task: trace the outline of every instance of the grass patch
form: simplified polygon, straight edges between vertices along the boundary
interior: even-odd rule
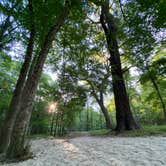
[[[93,136],[99,136],[106,135],[110,134],[111,131],[107,129],[103,129],[99,130],[93,130],[89,131],[89,134]]]
[[[37,138],[47,138],[51,136],[47,134],[36,134],[32,135],[29,135],[26,137],[34,139]]]
[[[160,125],[156,126],[156,125],[154,126],[142,126],[142,128],[138,130],[130,131],[125,131],[118,133],[116,131],[112,131],[105,129],[99,130],[95,130],[88,132],[91,134],[89,135],[96,136],[108,136],[106,135],[113,136],[129,137],[139,137],[150,136],[157,135],[166,136],[166,125]]]
[[[96,130],[92,130],[88,132],[90,135],[95,136],[112,136],[129,137],[139,137],[150,136],[157,135],[166,136],[166,125],[156,125],[152,126],[142,126],[142,128],[138,130],[130,131],[125,131],[118,133],[115,131],[111,131],[107,129]],[[36,135],[31,135],[27,137],[29,138],[33,138],[31,139],[40,138],[47,138],[51,137],[50,135],[46,134],[34,134]],[[79,131],[77,135],[77,132],[74,132],[74,136],[82,136],[82,133],[80,132]],[[70,136],[72,137],[70,134],[66,136]]]

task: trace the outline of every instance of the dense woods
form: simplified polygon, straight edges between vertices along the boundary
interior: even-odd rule
[[[138,130],[145,125],[156,125],[165,124],[166,120],[166,40],[166,33],[165,29],[166,25],[166,3],[161,0],[155,1],[131,0],[127,1],[119,0],[50,0],[27,0],[23,1],[19,0],[2,0],[0,3],[0,113],[0,151],[6,159],[16,159],[29,154],[29,146],[27,136],[32,135],[39,134],[55,136],[63,136],[73,131],[84,131],[104,129],[115,130],[117,133],[128,130]]]

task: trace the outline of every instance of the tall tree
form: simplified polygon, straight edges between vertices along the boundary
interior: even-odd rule
[[[159,35],[165,30],[163,28],[165,24],[165,20],[163,20],[163,15],[165,11],[164,8],[165,8],[165,4],[161,1],[158,2],[154,1],[153,2],[149,1],[144,2],[141,0],[137,0],[139,1],[134,1],[126,2],[124,5],[124,12],[126,20],[124,23],[124,31],[126,35],[124,40],[123,38],[123,44],[122,48],[124,48],[125,52],[126,55],[127,53],[131,64],[135,66],[136,66],[140,73],[141,80],[143,80],[143,78],[146,78],[146,82],[148,79],[152,84],[160,101],[163,111],[165,119],[166,119],[166,107],[163,98],[162,94],[161,96],[160,88],[157,82],[158,77],[162,77],[159,75],[155,74],[159,65],[158,65],[154,67],[154,58],[158,48],[163,49],[165,41],[165,34],[164,32],[162,36]],[[164,62],[164,57],[162,53],[160,55],[159,62],[165,63]],[[157,59],[156,62],[158,61]]]
[[[30,118],[32,109],[32,104],[35,94],[37,86],[42,70],[44,63],[50,48],[54,39],[54,35],[58,32],[60,28],[64,23],[65,20],[69,13],[69,8],[70,2],[66,0],[65,5],[60,2],[54,2],[53,4],[56,5],[58,4],[58,11],[54,10],[49,10],[51,11],[47,14],[50,15],[50,19],[51,23],[47,21],[48,27],[44,26],[45,30],[45,33],[40,36],[39,36],[41,44],[39,42],[39,45],[40,51],[36,53],[38,54],[35,59],[34,65],[31,71],[28,76],[25,84],[21,94],[21,98],[20,103],[15,103],[20,105],[19,106],[19,110],[15,122],[12,133],[10,139],[10,143],[8,148],[7,151],[6,157],[9,158],[16,158],[24,154],[26,146],[25,143],[25,138],[27,131]],[[52,2],[51,2],[47,4],[47,3],[43,2],[42,6],[44,10],[45,13],[48,9],[48,5],[50,8],[50,3],[52,4]],[[35,11],[39,9],[41,9],[35,7]],[[56,19],[55,17],[55,13],[57,14]],[[36,24],[37,28],[39,25]],[[38,13],[35,13],[35,17],[36,15]],[[44,17],[46,16],[45,14]],[[44,20],[39,20],[42,21]]]
[[[63,50],[57,48],[56,53],[62,55],[63,59],[61,59],[59,63],[65,63],[66,67],[65,71],[66,75],[69,75],[69,82],[72,82],[73,84],[77,81],[82,81],[87,82],[84,84],[88,84],[88,88],[87,89],[94,98],[102,111],[103,114],[105,118],[106,126],[108,129],[112,129],[113,125],[109,113],[104,104],[104,95],[108,89],[108,82],[110,75],[110,68],[109,63],[106,57],[102,51],[102,40],[101,36],[92,31],[91,30],[92,25],[86,22],[78,22],[77,24],[77,28],[72,22],[68,24],[68,25],[64,30],[61,35],[62,35],[61,40],[61,44],[63,48]],[[93,43],[90,41],[93,40],[97,42]],[[76,28],[79,30],[75,31]],[[91,38],[91,40],[89,40],[87,39]],[[62,62],[63,60],[64,59],[65,62]],[[80,28],[84,28],[83,30]],[[77,32],[80,31],[80,33]],[[91,46],[91,48],[88,47]]]
[[[112,129],[113,127],[112,121],[108,111],[104,103],[104,96],[108,90],[111,91],[108,88],[108,84],[110,75],[110,70],[108,65],[103,62],[101,63],[97,60],[95,60],[87,59],[84,64],[83,64],[79,67],[78,63],[75,59],[75,63],[74,61],[69,61],[69,64],[67,68],[68,69],[67,72],[69,75],[71,79],[70,81],[75,82],[75,78],[76,79],[83,82],[87,92],[90,92],[90,95],[95,99],[101,110],[104,116],[106,124],[106,126],[108,129]],[[74,62],[74,65],[77,64],[77,67],[73,68],[71,64],[71,62]],[[84,60],[80,57],[79,61],[80,61]]]
[[[109,6],[109,0],[105,0],[101,2],[100,1],[101,9],[100,21],[105,34],[108,48],[110,55],[110,59],[109,57],[111,67],[111,71],[113,83],[112,82],[115,101],[116,111],[116,117],[117,123],[116,130],[120,131],[121,130],[130,130],[137,129],[139,128],[134,119],[131,111],[130,108],[129,100],[127,94],[124,80],[123,75],[121,64],[119,49],[117,39],[117,32],[118,28],[116,24],[114,16],[110,13]]]
[[[19,77],[17,81],[16,85],[10,104],[8,112],[7,112],[5,120],[3,125],[1,129],[0,138],[0,152],[4,152],[8,146],[9,144],[12,131],[13,127],[17,114],[19,110],[21,96],[22,90],[23,90],[27,75],[30,65],[32,55],[33,51],[34,41],[35,35],[34,18],[32,2],[33,1],[29,0],[29,12],[30,32],[30,36],[28,41],[28,45],[26,51],[25,58],[20,71]]]

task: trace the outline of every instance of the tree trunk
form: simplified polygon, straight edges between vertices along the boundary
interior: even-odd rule
[[[138,127],[132,115],[132,113],[130,109],[129,100],[127,94],[121,66],[120,55],[117,40],[116,35],[117,31],[117,27],[115,23],[113,15],[109,12],[109,0],[107,0],[102,4],[101,9],[100,21],[102,25],[103,30],[104,30],[107,42],[109,53],[110,51],[110,61],[112,77],[113,85],[113,89],[115,101],[116,111],[116,117],[117,123],[116,130],[120,131],[121,130],[128,130],[137,129]]]
[[[40,51],[36,64],[35,64],[33,72],[28,76],[26,84],[23,91],[20,109],[19,113],[17,116],[12,134],[11,141],[9,146],[7,150],[6,158],[17,158],[24,154],[26,146],[25,143],[25,138],[27,131],[31,114],[32,109],[32,105],[35,94],[40,76],[42,72],[42,69],[48,53],[53,41],[54,37],[54,35],[58,32],[60,28],[63,24],[69,12],[68,9],[68,3],[66,3],[66,5],[63,10],[62,15],[60,15],[56,21],[55,25],[51,27],[46,36]]]
[[[80,132],[82,129],[82,118],[81,111],[79,111],[79,124],[80,122],[79,127]]]
[[[58,119],[58,111],[56,114],[56,118],[54,126],[54,129],[53,136],[56,136],[57,135],[57,131]]]
[[[106,124],[106,128],[109,129],[113,129],[113,126],[111,121],[110,116],[107,109],[105,107],[103,103],[104,102],[99,101],[101,102],[97,104],[101,105],[100,106],[102,112],[104,116]]]
[[[102,112],[100,110],[99,117],[99,121],[100,125],[99,123],[100,126],[99,126],[101,130],[103,125],[102,124]]]
[[[86,130],[89,131],[89,107],[87,107],[87,111],[86,122],[87,122],[86,126]]]
[[[26,79],[27,74],[29,69],[32,57],[34,42],[35,34],[35,30],[33,20],[31,22],[30,38],[29,39],[24,62],[21,68],[20,72],[16,85],[12,98],[10,104],[9,109],[6,115],[6,117],[1,129],[0,134],[0,152],[5,152],[10,142],[10,139],[13,128],[14,123],[18,112],[20,107],[20,100],[22,92]],[[32,4],[29,4],[29,8],[32,12]],[[32,14],[30,14],[31,16],[32,18]]]
[[[150,78],[155,89],[160,100],[163,111],[165,120],[166,120],[166,107],[162,97],[158,86],[156,82],[152,77],[151,75]]]
[[[53,133],[54,129],[53,131],[54,127],[55,116],[55,112],[52,113],[51,122],[50,131],[50,135],[53,135]]]
[[[103,96],[103,92],[101,88],[100,91],[100,99],[97,94],[98,93],[96,93],[94,88],[92,84],[89,82],[90,85],[92,89],[92,93],[98,104],[99,105],[102,112],[104,116],[106,124],[106,128],[109,129],[113,129],[113,127],[110,116],[109,115],[108,111],[104,105]]]
[[[91,110],[91,127],[90,127],[92,131],[93,127],[93,110]]]
[[[113,129],[113,125],[109,114],[108,111],[104,105],[103,100],[97,98],[96,99],[97,95],[95,95],[95,98],[98,104],[99,105],[102,112],[104,116],[106,124],[106,128],[109,129]]]

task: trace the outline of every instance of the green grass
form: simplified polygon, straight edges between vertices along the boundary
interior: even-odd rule
[[[148,136],[159,135],[166,136],[166,125],[159,125],[157,126],[143,126],[141,129],[132,131],[125,131],[118,133],[114,131],[112,131],[105,129],[99,130],[95,130],[88,132],[91,134],[89,135],[96,136],[107,136],[107,135],[111,136],[115,136],[130,137],[141,137]]]
[[[157,135],[166,136],[166,125],[156,125],[152,126],[142,126],[142,128],[138,130],[130,131],[125,131],[118,133],[115,131],[111,131],[106,129],[96,130],[89,131],[89,134],[93,136],[111,136],[116,137],[114,136],[125,137],[141,137]],[[36,135],[31,135],[27,137],[29,138],[46,138],[50,137],[49,135],[45,134],[34,134]],[[77,132],[76,133],[75,131],[74,135],[78,135],[80,134],[81,137],[80,131],[79,133],[78,131],[79,134],[76,134]]]
[[[33,135],[26,136],[29,138],[35,138],[33,139],[38,138],[47,138],[51,136],[47,134],[35,134]]]
[[[99,136],[106,135],[110,134],[110,130],[104,129],[100,129],[102,130],[93,130],[89,131],[90,135],[95,136]]]

